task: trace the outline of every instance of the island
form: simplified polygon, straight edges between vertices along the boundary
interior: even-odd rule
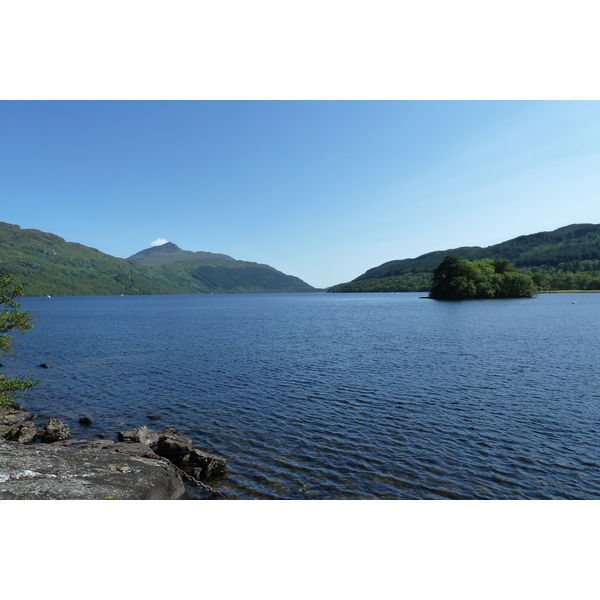
[[[453,255],[448,255],[436,268],[433,275],[429,298],[440,300],[451,300],[532,297],[537,291],[537,287],[531,277],[523,273],[519,273],[509,261],[503,260],[482,259],[473,261],[461,260]]]

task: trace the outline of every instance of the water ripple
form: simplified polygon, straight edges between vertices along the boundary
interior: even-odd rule
[[[585,298],[587,312],[570,310],[568,295],[545,295],[531,301],[448,303],[423,302],[416,294],[364,295],[280,295],[56,298],[24,300],[38,319],[21,350],[18,374],[43,380],[26,398],[27,406],[41,415],[63,417],[78,437],[115,434],[116,429],[144,425],[180,427],[204,450],[227,457],[229,470],[218,486],[233,498],[296,499],[435,499],[600,498],[598,426],[600,417],[600,375],[592,360],[600,326],[600,296]],[[93,427],[83,428],[76,422],[83,413],[93,417]],[[49,362],[53,368],[41,372],[34,365]],[[159,417],[158,422],[146,422],[149,414]]]

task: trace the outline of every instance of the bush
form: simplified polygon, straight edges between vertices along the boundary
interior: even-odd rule
[[[22,333],[32,327],[30,311],[20,311],[21,305],[14,299],[23,295],[23,287],[15,284],[14,279],[10,274],[0,273],[0,307],[4,307],[0,312],[0,357],[13,354],[13,338],[12,333]],[[0,406],[10,405],[27,390],[34,386],[37,382],[18,378],[7,379],[0,375]]]

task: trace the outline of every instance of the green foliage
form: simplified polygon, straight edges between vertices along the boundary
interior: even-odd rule
[[[337,285],[329,289],[330,292],[411,292],[428,291],[431,285],[431,274],[427,273],[421,273],[417,274],[409,273],[404,275],[392,277],[368,279]]]
[[[417,291],[406,286],[398,286],[397,282],[408,276],[428,278],[430,283],[434,270],[447,255],[452,255],[462,260],[477,261],[484,259],[492,259],[498,274],[502,274],[508,269],[536,277],[535,284],[543,290],[580,289],[600,289],[600,225],[588,224],[574,224],[549,232],[544,232],[518,237],[505,242],[484,248],[478,247],[461,247],[450,250],[431,252],[415,258],[390,261],[367,271],[352,282],[335,286],[329,291]],[[468,293],[468,283],[457,281],[456,286],[463,286],[463,293]],[[476,293],[484,294],[485,283]],[[417,290],[424,291],[430,289],[430,284]]]
[[[0,306],[7,307],[0,310],[0,356],[12,354],[13,339],[11,334],[24,332],[32,327],[30,311],[18,311],[21,306],[15,299],[23,294],[23,287],[15,284],[14,278],[6,273],[0,273]],[[0,406],[9,405],[17,398],[23,395],[23,392],[34,386],[35,382],[18,378],[7,379],[0,375]]]
[[[263,292],[297,292],[314,291],[314,288],[297,278],[282,273],[266,265],[237,260],[222,254],[185,251],[170,243],[143,251],[127,259],[116,258],[80,244],[67,242],[55,235],[0,222],[0,258],[2,269],[12,273],[23,285],[27,295],[67,295],[174,294]]]
[[[450,300],[469,299],[502,298],[529,297],[536,293],[537,288],[533,280],[530,276],[517,272],[508,261],[487,259],[473,261],[459,260],[456,256],[448,255],[439,265],[434,272],[429,298]]]
[[[534,270],[545,273],[566,272],[577,273],[585,271],[600,271],[600,225],[582,224],[584,225],[569,225],[556,230],[521,236],[486,248],[475,246],[465,246],[448,250],[430,252],[419,257],[390,261],[367,271],[351,283],[369,279],[383,279],[411,274],[416,275],[427,273],[432,274],[435,269],[447,255],[453,255],[460,259],[473,261],[488,258],[506,265],[498,264],[499,273],[510,263],[522,272]]]

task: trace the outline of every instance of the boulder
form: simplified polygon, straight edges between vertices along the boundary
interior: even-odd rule
[[[156,456],[151,447],[143,443],[133,442],[115,442],[111,447],[113,450],[118,451],[116,450],[122,451],[130,455],[143,456],[148,454]]]
[[[33,419],[35,415],[12,407],[4,408],[0,408],[0,438],[2,436],[16,425]]]
[[[91,418],[86,416],[83,416],[79,418],[78,423],[84,425],[91,425],[93,422]]]
[[[171,427],[165,427],[159,432],[159,436],[168,435],[174,435],[172,436],[179,435],[179,431]]]
[[[174,462],[175,462],[190,452],[192,448],[192,440],[179,435],[172,435],[161,433],[156,449],[156,454],[165,457]]]
[[[182,496],[185,490],[180,476],[173,467],[159,460],[121,454],[104,448],[68,447],[45,445],[22,445],[0,439],[0,499],[26,500],[31,499],[90,499],[94,500],[113,499],[119,500],[176,499]]]
[[[41,441],[44,443],[50,443],[69,439],[70,435],[70,431],[68,426],[57,419],[51,418],[48,424],[43,431],[41,437]]]
[[[181,469],[193,477],[200,480],[205,479],[212,479],[221,475],[226,471],[226,461],[224,458],[207,454],[197,449],[193,449],[187,454],[181,458],[178,464]]]
[[[159,441],[159,434],[144,426],[129,430],[117,432],[119,442],[125,442],[140,443],[150,447],[155,446]]]
[[[14,426],[4,434],[4,438],[21,444],[25,444],[33,442],[40,432],[31,421],[26,421]]]

